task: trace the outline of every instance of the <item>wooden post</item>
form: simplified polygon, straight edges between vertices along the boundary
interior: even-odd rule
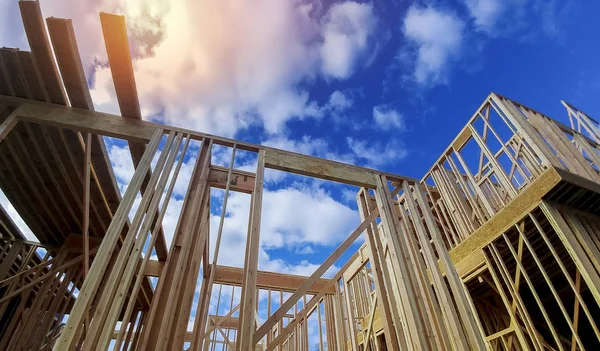
[[[261,219],[264,176],[265,162],[265,153],[262,149],[258,154],[258,158],[255,185],[254,191],[252,195],[252,199],[250,215],[250,224],[246,248],[246,260],[244,266],[244,282],[242,286],[240,317],[240,326],[238,330],[236,347],[238,351],[254,351],[254,346],[258,340],[253,341],[254,333],[256,329],[255,323],[256,297],[256,276],[258,267],[260,227]]]
[[[161,274],[150,309],[147,324],[143,331],[141,343],[141,349],[153,348],[158,349],[166,348],[173,339],[180,312],[184,304],[180,297],[189,289],[188,282],[194,280],[194,286],[198,276],[190,272],[189,268],[199,269],[200,263],[196,255],[202,254],[206,236],[205,230],[201,229],[205,216],[200,215],[209,200],[207,183],[212,147],[212,139],[205,139],[202,143],[183,204],[182,209],[175,231],[168,257]]]
[[[400,350],[398,339],[397,329],[400,325],[400,318],[398,314],[398,310],[395,306],[395,300],[392,293],[387,290],[387,287],[391,287],[391,283],[387,264],[385,261],[385,255],[381,243],[377,244],[375,236],[380,236],[377,225],[373,223],[365,232],[366,241],[371,254],[370,259],[374,279],[376,296],[380,302],[383,323],[387,348],[390,350]],[[371,199],[367,189],[362,188],[357,195],[358,208],[360,215],[363,220],[369,212],[367,199]]]

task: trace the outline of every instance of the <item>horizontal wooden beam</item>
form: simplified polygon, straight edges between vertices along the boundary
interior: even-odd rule
[[[28,105],[28,109],[18,115],[22,120],[85,132],[114,137],[131,141],[145,142],[149,141],[154,130],[161,128],[170,131],[176,131],[186,134],[190,134],[192,139],[199,140],[206,138],[212,138],[215,144],[232,148],[235,143],[237,149],[254,152],[258,152],[261,146],[199,132],[193,130],[128,118],[113,114],[91,111],[70,107],[8,96],[0,95],[0,103],[12,106]],[[65,114],[69,114],[66,118],[61,117]]]
[[[370,170],[355,166],[333,161],[326,160],[304,155],[281,150],[271,149],[265,150],[265,166],[269,168],[293,173],[308,176],[364,187],[375,188],[375,172]]]
[[[292,292],[296,291],[309,277],[303,276],[262,271],[257,271],[257,288],[281,291]],[[217,265],[215,271],[214,282],[218,284],[223,284],[241,286],[243,279],[243,269],[235,267]],[[329,282],[329,279],[318,279],[315,283],[306,293],[315,294],[322,290]],[[335,287],[332,285],[327,288],[327,292],[332,294],[335,293]]]
[[[146,262],[146,264],[144,268],[144,275],[155,277],[160,277],[161,274],[164,267],[164,262],[153,260],[151,259]]]
[[[230,184],[230,190],[250,194],[253,192],[255,181],[255,174],[253,173],[235,169],[232,169],[232,176]],[[221,189],[225,189],[227,184],[228,170],[227,168],[219,166],[211,165],[211,167],[208,178],[210,186]]]
[[[104,113],[57,105],[12,97],[0,96],[0,103],[6,103],[14,105],[23,105],[16,117],[25,121],[113,137],[136,142],[148,142],[155,130],[160,129],[167,131],[177,131],[191,135],[192,139],[200,140],[204,138],[211,138],[215,144],[230,147],[235,144],[238,149],[253,152],[265,149],[265,167],[297,174],[359,186],[371,188],[375,187],[375,175],[379,173],[384,174],[390,181],[397,181],[406,180],[412,183],[418,183],[416,179],[378,171],[371,169],[320,158],[224,138],[187,129],[170,126]]]
[[[71,129],[118,138],[141,142],[148,142],[157,128],[163,128],[160,125],[148,124],[141,121],[129,119],[114,115],[70,107],[66,107],[40,103],[27,102],[20,107],[18,117],[25,121],[44,124],[61,128]],[[8,99],[3,96],[0,99],[5,100]]]

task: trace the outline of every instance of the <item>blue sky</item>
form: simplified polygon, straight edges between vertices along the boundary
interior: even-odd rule
[[[492,90],[565,122],[567,115],[559,100],[563,99],[596,117],[600,108],[600,47],[598,43],[600,3],[592,1],[556,0],[355,1],[270,0],[242,1],[138,0],[88,0],[84,1],[40,0],[44,16],[72,18],[96,110],[118,113],[98,17],[100,10],[126,15],[141,106],[145,119],[188,127],[193,129],[421,178]],[[261,269],[309,274],[358,223],[353,188],[268,172],[264,208],[261,259]],[[243,255],[248,198],[236,195],[230,200],[224,238],[227,249],[221,264],[240,265]],[[27,49],[16,1],[2,1],[0,8],[0,44]],[[123,141],[109,141],[111,158],[123,187],[133,171]],[[236,167],[252,170],[254,159],[245,154],[236,159]],[[168,221],[174,222],[177,206],[185,187],[177,195]],[[215,161],[226,165],[227,153],[216,152]],[[218,220],[220,199],[215,194],[214,221]]]
[[[98,18],[99,10],[126,15],[141,105],[145,119],[189,127],[203,131],[420,178],[492,90],[563,120],[567,117],[559,99],[564,99],[593,115],[599,110],[600,74],[595,67],[600,58],[600,49],[594,45],[600,25],[595,21],[600,5],[592,2],[523,0],[405,1],[297,1],[261,0],[251,5],[240,1],[203,2],[139,0],[135,1],[97,0],[76,2],[41,0],[43,15],[72,18],[92,94],[97,110],[118,113]],[[269,172],[267,179],[268,201],[295,220],[274,220],[262,243],[269,261],[285,259],[285,263],[264,267],[293,271],[304,262],[301,272],[309,272],[357,223],[352,188]],[[0,38],[3,45],[27,49],[16,0],[0,4],[3,19],[0,23]],[[121,166],[120,184],[125,185],[132,172],[124,142],[109,142],[113,164]],[[247,169],[253,168],[253,158],[238,154],[235,165]],[[215,161],[226,164],[229,155],[215,155]],[[313,218],[313,208],[327,214]],[[330,232],[313,233],[320,225]],[[181,198],[186,187],[181,187],[177,200]],[[238,223],[240,240],[243,223]],[[214,214],[219,215],[217,199]],[[241,212],[246,200],[239,202]]]

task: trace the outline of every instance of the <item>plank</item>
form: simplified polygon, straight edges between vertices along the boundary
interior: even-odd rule
[[[124,16],[100,12],[100,19],[108,57],[116,93],[121,113],[125,117],[140,120],[142,119],[134,75],[132,61]]]
[[[358,167],[333,161],[326,161],[309,156],[272,149],[266,149],[265,156],[265,166],[272,169],[333,181],[364,187],[375,188],[375,172]]]
[[[82,62],[77,49],[77,44],[71,20],[49,17],[46,21],[55,56],[60,70],[65,89],[68,95],[71,106],[93,111],[94,107],[88,87],[87,81],[83,69]]]
[[[265,167],[313,177],[323,179],[372,188],[374,181],[372,177],[376,171],[366,168],[324,159],[237,141],[191,130],[144,121],[140,121],[111,114],[83,110],[71,107],[63,107],[15,98],[0,96],[0,102],[17,103],[24,103],[23,109],[19,112],[19,117],[30,122],[45,124],[62,128],[114,137],[136,142],[148,141],[156,128],[181,132],[191,134],[193,140],[201,140],[206,137],[212,138],[214,144],[232,147],[235,143],[238,149],[255,152],[259,150],[265,150]],[[413,180],[411,178],[384,173],[388,179],[399,180]],[[300,165],[293,165],[299,160]]]
[[[152,136],[157,127],[162,128],[165,126],[148,124],[118,116],[69,107],[60,107],[48,105],[39,105],[28,103],[23,105],[19,112],[19,117],[25,120],[35,123],[40,123],[60,128],[71,129],[118,138],[122,138],[142,142],[148,141]]]
[[[264,289],[269,289],[290,292],[296,291],[308,277],[298,275],[277,273],[257,270],[257,288]],[[241,286],[243,277],[243,268],[218,265],[214,267],[215,273],[214,282],[222,284]],[[329,279],[319,278],[315,283],[307,292],[314,294],[320,291],[329,283]],[[333,285],[325,292],[333,294],[335,290]],[[210,269],[213,269],[212,264]]]
[[[39,68],[45,90],[50,98],[50,102],[61,105],[66,105],[67,101],[64,89],[58,74],[53,55],[50,49],[50,45],[41,11],[40,6],[38,1],[19,1],[21,16],[31,51]]]
[[[255,174],[253,173],[235,169],[232,169],[232,176],[230,186],[230,190],[249,194],[253,193],[255,181]],[[210,186],[221,189],[225,189],[227,184],[228,170],[224,167],[213,165],[211,165],[208,180]]]
[[[251,202],[249,226],[246,248],[246,259],[244,265],[244,273],[241,296],[240,319],[240,328],[236,340],[240,346],[239,351],[246,350],[254,350],[254,345],[266,334],[266,330],[259,339],[253,338],[255,336],[256,320],[255,316],[257,305],[257,292],[256,288],[257,280],[257,273],[260,245],[260,236],[264,174],[266,159],[265,153],[262,149],[258,155],[255,187],[253,193]]]

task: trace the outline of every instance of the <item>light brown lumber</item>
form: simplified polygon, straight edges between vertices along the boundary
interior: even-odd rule
[[[367,246],[370,251],[370,261],[374,276],[375,292],[380,302],[382,313],[384,318],[383,323],[384,330],[386,337],[386,346],[391,350],[400,349],[397,330],[400,328],[400,319],[399,314],[392,291],[392,283],[388,266],[385,260],[385,256],[378,229],[376,224],[372,224],[365,232]],[[369,212],[368,204],[370,196],[366,189],[362,188],[357,195],[357,200],[359,212],[362,220],[366,217]]]
[[[485,350],[486,346],[482,336],[483,331],[477,320],[474,316],[476,312],[471,300],[466,295],[466,289],[456,271],[449,256],[448,252],[443,244],[443,240],[436,224],[433,219],[433,214],[419,188],[415,186],[413,189],[416,200],[421,210],[427,226],[431,239],[427,238],[426,234],[423,230],[418,234],[422,240],[421,246],[423,252],[430,251],[432,255],[430,269],[436,266],[435,273],[442,280],[442,273],[436,269],[438,266],[431,245],[429,245],[429,239],[433,242],[437,254],[441,261],[446,272],[446,278],[455,303],[453,304],[449,301],[449,309],[456,310],[460,316],[459,324],[462,320],[463,330],[469,342],[469,348],[473,350]],[[440,289],[445,294],[449,295],[445,281],[441,280],[438,282],[441,287],[437,286],[438,298],[442,299]],[[418,214],[412,200],[412,196],[406,196],[408,207],[416,211],[413,214],[413,219],[418,218]],[[450,319],[447,314],[445,318]],[[458,334],[453,336],[457,338]]]
[[[88,350],[88,345],[101,349],[106,349],[110,340],[110,331],[114,330],[115,326],[131,284],[132,279],[138,266],[141,251],[148,235],[150,228],[157,213],[157,209],[168,179],[182,140],[182,136],[175,133],[170,133],[159,157],[153,173],[148,184],[148,190],[143,197],[136,214],[131,224],[130,231],[124,241],[115,264],[116,268],[111,273],[111,277],[107,283],[92,323],[91,330],[84,345],[84,350]],[[144,216],[144,221],[136,221],[138,217]],[[94,321],[100,323],[95,326]],[[135,294],[130,298],[136,298]]]
[[[155,173],[162,172],[157,188],[153,192],[153,197],[146,212],[146,218],[140,230],[140,238],[138,238],[128,262],[128,266],[125,271],[122,280],[122,290],[117,292],[117,299],[113,301],[112,320],[109,319],[108,326],[115,325],[121,311],[124,301],[122,298],[127,292],[131,283],[131,279],[135,276],[135,280],[125,312],[121,319],[123,323],[128,323],[135,304],[135,300],[141,284],[144,278],[145,267],[148,262],[157,239],[162,222],[184,158],[185,153],[189,145],[189,138],[187,138],[172,176],[171,176],[169,185],[164,195],[165,199],[161,206],[161,210],[157,212],[158,205],[160,200],[163,195],[163,191],[178,153],[182,140],[180,135],[176,137],[172,150],[169,151],[165,166],[161,166],[160,159],[155,168]],[[147,247],[141,262],[138,267],[139,254],[145,244],[151,225],[154,225],[150,242]],[[101,348],[107,347],[110,340],[109,335],[105,332],[103,336],[104,340],[101,340]],[[119,340],[117,340],[117,347],[119,347]],[[156,212],[157,218],[153,219]],[[119,338],[123,338],[120,334]]]
[[[317,173],[319,178],[358,186],[362,186],[371,188],[375,187],[375,173],[366,171],[355,166],[345,164],[333,161],[324,162],[304,155],[276,150],[268,149],[265,154],[265,163],[268,168],[314,177]]]
[[[262,336],[258,340],[254,339],[256,324],[255,314],[257,302],[257,292],[256,287],[258,262],[260,246],[260,234],[262,206],[264,175],[266,160],[266,154],[264,150],[260,150],[258,154],[255,188],[252,195],[247,243],[246,248],[246,257],[244,265],[244,273],[241,296],[240,311],[240,328],[236,338],[238,351],[250,351],[254,350],[254,346],[266,333],[270,328],[266,329]]]
[[[516,325],[517,321],[517,318],[514,311],[510,308],[511,304],[507,295],[504,289],[500,289],[496,291],[498,292],[502,300],[509,315],[511,322],[510,326],[514,329],[518,341],[522,347],[526,345],[525,337],[523,331],[521,327]],[[485,254],[485,261],[493,280],[494,286],[502,287],[501,278],[508,284],[504,278],[503,273],[499,276],[492,264],[496,259],[492,252]],[[529,331],[529,319],[525,315],[524,322],[526,331]],[[535,350],[541,350],[540,346],[534,343]]]
[[[573,335],[573,338],[582,350],[584,347],[575,327],[571,321],[570,317],[549,276],[540,260],[522,229],[517,225],[516,227],[522,240],[527,247],[536,264],[542,275],[562,313]],[[518,264],[518,266],[524,270],[521,259],[519,259],[514,255],[515,253],[511,243],[504,233],[503,237],[510,251]]]
[[[375,209],[371,213],[339,246],[330,255],[300,287],[282,304],[278,310],[274,312],[272,316],[266,321],[262,325],[254,334],[254,344],[258,343],[264,336],[275,324],[307,291],[313,285],[315,281],[323,275],[356,240],[379,214],[379,210]]]
[[[344,274],[342,281],[344,292],[344,297],[347,316],[347,321],[349,329],[349,335],[350,340],[349,342],[352,347],[352,350],[358,350],[358,345],[356,331],[356,317],[352,305],[350,297],[351,283]]]
[[[56,127],[94,133],[117,138],[122,138],[142,142],[149,141],[157,127],[162,128],[166,126],[139,121],[125,119],[121,117],[93,111],[89,111],[70,107],[65,107],[55,106],[32,102],[24,103],[22,109],[18,115],[21,118],[36,123],[40,123]],[[1,100],[7,97],[0,97]]]
[[[141,120],[141,114],[132,63],[128,38],[126,33],[125,16],[100,12],[100,17],[107,54],[115,87],[117,98],[121,113],[125,117]]]
[[[232,172],[231,181],[229,185],[230,190],[250,194],[254,191],[255,175],[254,173],[233,169]],[[209,179],[208,180],[211,187],[222,189],[226,189],[227,184],[228,172],[226,168],[214,165],[210,165]]]
[[[178,176],[187,150],[189,145],[189,135],[187,135],[186,141],[181,151],[181,155],[176,167],[165,195],[165,199],[157,218],[155,224],[150,242],[138,270],[138,275],[131,291],[131,296],[136,296],[139,290],[143,277],[142,272],[145,276],[150,271],[155,270],[155,276],[159,277],[164,267],[164,263],[159,261],[151,261],[150,257],[152,250],[155,246],[159,231],[169,203]],[[122,321],[125,322],[129,320],[136,301],[130,298],[123,316]],[[115,344],[116,349],[120,347],[123,336],[124,329],[122,327]]]
[[[538,221],[531,213],[529,217],[534,224],[540,235],[543,239],[564,276],[574,293],[577,302],[580,303],[598,339],[600,339],[600,331],[595,323],[591,313],[581,295],[580,290],[580,280],[581,274],[577,271],[575,281],[574,283],[571,276],[553,245]]]
[[[375,175],[376,171],[367,168],[349,165],[316,157],[303,155],[267,147],[243,142],[186,129],[144,121],[140,121],[111,114],[88,111],[71,107],[53,105],[14,97],[0,96],[0,103],[4,102],[24,104],[23,109],[18,115],[20,119],[62,128],[119,138],[137,142],[149,141],[155,128],[192,134],[192,139],[197,140],[207,137],[212,139],[214,144],[231,147],[236,144],[238,149],[255,152],[262,149],[274,156],[271,163],[265,163],[265,168],[279,169],[278,163],[290,163],[299,155],[305,160],[305,166],[290,168],[285,171],[297,174],[301,174],[321,179],[339,178],[341,177],[354,179],[358,177],[360,183],[367,182],[372,189],[372,182],[357,174],[361,172]],[[411,178],[385,173],[388,179],[396,181],[404,180],[417,181]],[[343,171],[339,168],[349,167],[352,176],[338,175]],[[320,168],[314,169],[306,166],[306,164],[319,164]],[[352,180],[348,181],[336,180],[351,184]]]
[[[144,270],[144,274],[148,276],[155,277],[160,277],[161,274],[164,267],[164,262],[153,260],[148,260],[145,265]]]
[[[146,173],[150,167],[150,164],[162,138],[163,134],[163,130],[156,130],[154,135],[144,155],[143,160],[134,174],[119,206],[118,210],[115,214],[112,220],[101,245],[100,245],[97,256],[90,269],[88,278],[84,282],[66,325],[60,337],[57,341],[54,347],[55,350],[68,349],[78,342],[78,340],[74,340],[82,323],[84,315],[90,306],[99,286],[102,277],[106,270],[113,251],[126,221],[130,209],[140,188]]]
[[[204,248],[209,244],[208,241],[210,230],[210,190],[207,186],[204,204],[200,216],[200,220],[194,232],[200,234],[192,236],[192,244],[193,250],[187,254],[188,258],[180,261],[183,266],[180,288],[174,287],[179,294],[179,298],[178,302],[174,302],[176,308],[172,309],[172,325],[169,330],[169,337],[167,345],[177,348],[183,348],[184,342],[183,338],[186,333],[190,316],[200,270],[201,260],[204,252]]]
[[[149,312],[149,316],[140,341],[140,348],[145,349],[151,346],[157,349],[161,349],[166,341],[168,326],[171,322],[169,315],[169,309],[174,309],[173,305],[179,298],[183,266],[189,252],[193,248],[192,233],[197,234],[202,217],[200,213],[205,203],[207,183],[212,143],[212,139],[205,139],[202,143],[185,197],[167,259],[157,286]]]
[[[510,122],[514,125],[518,132],[522,133],[523,138],[527,141],[528,145],[533,149],[537,157],[539,157],[545,167],[552,166],[559,168],[563,167],[558,159],[545,144],[542,138],[533,126],[533,125],[526,121],[522,113],[518,111],[513,102],[503,97],[496,93],[491,93],[490,98]]]
[[[371,309],[369,315],[369,321],[367,325],[366,332],[366,334],[363,340],[364,349],[366,350],[368,344],[369,345],[370,345],[370,339],[373,327],[373,322],[374,322],[377,303],[377,295],[375,295],[372,301]],[[371,347],[368,349],[372,351]]]
[[[409,248],[402,245],[399,220],[393,211],[393,198],[389,190],[386,176],[379,176],[377,179],[376,197],[378,209],[381,214],[381,221],[387,243],[393,272],[397,283],[400,296],[401,326],[407,347],[412,347],[416,350],[428,350],[427,334],[419,309],[422,308],[422,298],[416,290],[418,286],[412,271],[414,268],[409,260]]]
[[[517,267],[517,269],[521,271],[524,278],[540,310],[545,321],[548,326],[551,333],[558,347],[561,351],[565,350],[555,326],[550,319],[550,318],[528,274],[523,266],[517,257],[517,255],[512,246],[508,240],[504,232],[502,235],[505,241],[509,250],[515,259]],[[491,248],[496,254],[499,259],[499,263],[506,272],[509,272],[494,242],[490,246]]]
[[[124,16],[100,12],[100,20],[108,59],[110,67],[116,94],[121,114],[126,119],[142,120],[141,109],[139,103],[134,74],[133,71],[133,62],[130,53],[130,49],[125,20]],[[132,158],[134,166],[137,168],[145,149],[145,143],[128,141],[129,148]],[[156,249],[159,259],[165,260],[167,255],[164,237],[164,233],[161,227],[157,241]],[[150,171],[146,176],[141,188],[142,195],[144,193],[150,176]]]
[[[206,315],[208,311],[215,275],[216,266],[219,256],[225,218],[231,185],[237,147],[234,143],[230,160],[225,179],[225,190],[222,203],[219,224],[215,244],[212,264],[209,265],[208,240],[208,236],[204,249],[202,261],[203,261],[203,279],[200,292],[201,296],[199,299],[198,306],[199,313],[197,312],[194,325],[197,330],[194,340],[196,340],[205,328],[207,321]],[[244,271],[242,269],[240,278],[243,282]],[[181,329],[188,328],[182,321]],[[215,170],[211,166],[210,174]],[[210,210],[208,210],[207,216],[210,217]],[[222,288],[222,283],[219,288],[220,292]],[[232,294],[232,304],[233,302],[233,292]],[[207,217],[206,221],[210,221]]]

